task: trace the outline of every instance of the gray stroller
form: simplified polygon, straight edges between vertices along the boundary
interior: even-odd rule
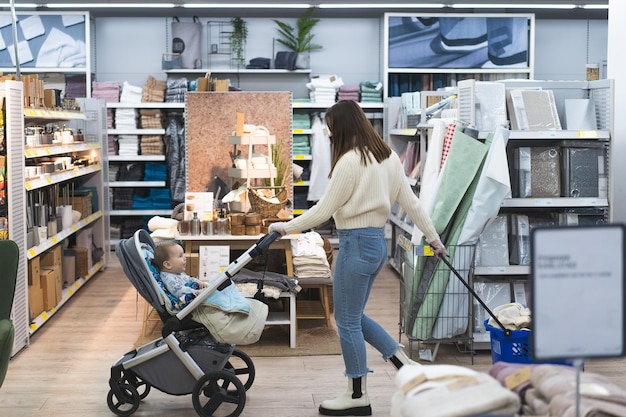
[[[146,230],[138,230],[132,238],[121,241],[116,248],[116,253],[127,277],[140,294],[158,313],[163,324],[162,337],[125,354],[112,366],[107,403],[111,411],[119,416],[129,416],[137,410],[142,400],[147,397],[152,387],[171,395],[191,395],[194,408],[199,416],[208,417],[215,415],[230,417],[238,417],[244,409],[247,390],[253,385],[255,374],[254,365],[250,357],[230,344],[217,342],[205,327],[191,319],[191,312],[202,303],[206,295],[232,284],[231,278],[253,259],[262,254],[279,236],[275,233],[265,235],[216,277],[201,294],[174,316],[167,309],[168,295],[162,288],[158,272],[150,261],[155,245]]]

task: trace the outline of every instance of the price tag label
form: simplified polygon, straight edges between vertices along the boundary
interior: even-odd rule
[[[598,131],[594,130],[580,130],[582,131],[578,131],[578,137],[581,138],[598,138]]]
[[[293,133],[296,134],[302,134],[304,133],[303,129],[293,129]]]

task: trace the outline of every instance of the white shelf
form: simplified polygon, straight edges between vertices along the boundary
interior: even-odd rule
[[[608,198],[590,197],[582,197],[578,198],[572,197],[560,197],[558,198],[513,198],[505,199],[500,207],[515,208],[566,208],[589,207],[608,207]]]
[[[411,74],[415,73],[434,74],[446,73],[455,74],[459,73],[484,74],[530,74],[532,69],[526,68],[490,68],[486,69],[474,68],[450,68],[452,69],[444,68],[397,68],[389,67],[387,70],[389,74],[397,73],[400,74]]]
[[[406,128],[402,129],[390,129],[389,133],[392,135],[403,136],[415,136],[417,131],[417,128]]]
[[[199,74],[204,75],[208,73],[212,75],[221,74],[277,74],[284,75],[295,74],[310,74],[312,70],[308,69],[291,70],[281,69],[173,69],[164,71],[167,74]]]
[[[101,148],[101,144],[97,143],[76,142],[71,144],[47,145],[43,145],[35,147],[25,147],[25,158],[33,158],[50,156],[63,154],[77,152],[82,152]]]
[[[295,101],[291,104],[293,109],[320,109],[325,110],[332,106],[335,103],[320,103],[300,101]],[[362,102],[364,103],[358,102],[359,106],[364,109],[374,109],[381,110],[385,107],[383,102],[378,103]]]
[[[57,312],[59,308],[67,302],[71,297],[75,295],[77,291],[99,271],[104,267],[104,258],[90,268],[86,277],[80,277],[70,286],[62,290],[62,296],[61,300],[57,306],[48,311],[43,312],[32,320],[30,326],[30,334],[32,335],[36,331],[52,316]]]
[[[515,130],[510,132],[509,140],[554,140],[577,139],[595,139],[608,140],[610,137],[610,132],[607,130],[587,130],[583,131],[573,130],[558,130],[536,131],[523,131]]]
[[[266,135],[245,135],[241,136],[228,136],[228,143],[234,145],[266,145],[268,144],[272,145],[276,144],[276,136],[274,135],[264,136]]]
[[[85,227],[103,216],[102,210],[94,213],[65,229],[50,237],[43,242],[36,246],[32,247],[27,250],[27,259],[32,259],[44,252]]]
[[[72,74],[84,74],[90,71],[84,67],[80,68],[70,68],[48,67],[29,67],[24,66],[20,67],[20,73],[49,73]],[[0,72],[7,73],[15,73],[15,67],[0,67]]]
[[[292,134],[296,135],[313,134],[313,130],[311,129],[293,129],[292,132]]]
[[[474,268],[474,275],[486,276],[517,275],[529,275],[531,271],[531,267],[527,265],[512,265],[508,266],[478,266]]]
[[[229,177],[236,178],[274,178],[277,176],[276,169],[273,165],[270,169],[251,169],[251,170],[236,168],[229,168],[228,173]]]
[[[271,312],[273,313],[269,313],[266,321],[266,325],[289,325],[290,323],[289,317],[289,313],[285,312]]]
[[[134,156],[118,155],[108,155],[108,162],[140,162],[161,161],[165,161],[166,158],[165,155],[138,155]]]
[[[298,155],[293,155],[293,160],[313,160],[312,155],[306,155],[296,154]]]
[[[106,107],[110,109],[124,108],[125,109],[185,109],[185,102],[107,102]]]
[[[168,216],[172,214],[172,209],[164,210],[151,209],[149,210],[110,210],[109,213],[110,216],[149,216],[149,215],[153,216],[162,215],[160,216],[166,215]]]
[[[115,181],[113,182],[109,182],[109,187],[112,188],[136,187],[155,187],[153,188],[161,187],[165,187],[166,183],[165,181]]]
[[[39,109],[25,108],[24,111],[24,115],[26,120],[33,119],[50,120],[85,120],[86,118],[84,114],[76,111],[60,110]]]
[[[413,233],[413,225],[408,224],[402,221],[395,216],[394,215],[390,215],[389,220],[396,226],[408,233]]]
[[[310,185],[310,181],[298,181],[293,183],[294,187],[303,187],[308,186]]]
[[[107,132],[108,135],[165,135],[165,129],[142,129],[136,128],[138,129],[108,129]]]
[[[101,170],[101,166],[99,164],[95,164],[85,167],[75,168],[71,170],[67,170],[56,173],[49,174],[43,177],[34,179],[28,179],[25,183],[25,187],[27,191],[31,191],[40,188],[59,183],[93,173]]]

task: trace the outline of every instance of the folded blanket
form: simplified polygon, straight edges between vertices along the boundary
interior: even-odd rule
[[[504,387],[496,380],[487,374],[477,372],[467,368],[451,365],[406,365],[400,369],[396,375],[396,384],[401,395],[393,395],[392,402],[391,417],[413,417],[417,415],[432,417],[460,417],[487,414],[516,414],[520,408],[520,401],[519,396]]]
[[[531,383],[541,398],[545,399],[549,406],[550,415],[562,417],[576,417],[575,402],[576,371],[573,367],[558,365],[539,365],[531,369]],[[626,391],[612,383],[604,376],[584,371],[580,376],[580,417],[611,417],[626,416]]]
[[[206,304],[202,304],[192,312],[192,316],[193,320],[202,324],[209,330],[215,339],[219,342],[240,345],[252,344],[258,341],[263,331],[269,310],[267,305],[255,299],[248,299],[250,306],[250,310],[249,314],[235,313],[228,313]]]

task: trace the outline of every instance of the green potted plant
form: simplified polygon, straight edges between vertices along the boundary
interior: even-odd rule
[[[278,26],[278,32],[280,36],[276,41],[291,51],[298,53],[298,59],[296,62],[296,68],[309,68],[309,52],[324,48],[321,45],[313,43],[314,34],[311,32],[320,19],[311,17],[316,8],[308,8],[298,19],[295,27],[288,23],[274,19],[274,21]]]
[[[233,31],[230,35],[230,45],[233,56],[238,68],[242,68],[245,67],[245,58],[244,49],[247,38],[248,33],[247,26],[246,22],[240,17],[235,17],[231,19],[231,23]]]

